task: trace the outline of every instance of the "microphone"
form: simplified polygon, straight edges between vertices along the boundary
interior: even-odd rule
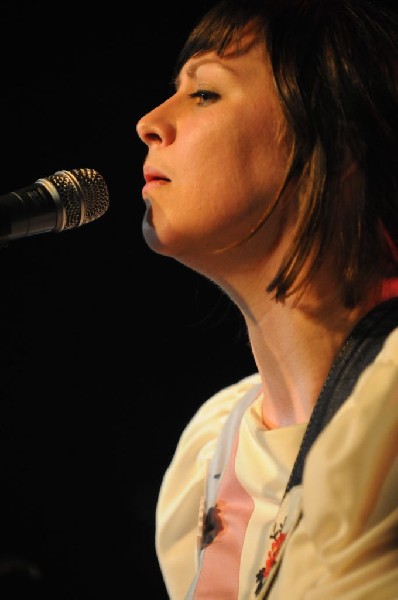
[[[0,243],[47,232],[62,232],[87,224],[103,215],[109,207],[109,195],[107,186],[104,179],[97,171],[87,168],[81,169],[61,170],[47,177],[38,179],[34,184],[13,192],[0,196]]]

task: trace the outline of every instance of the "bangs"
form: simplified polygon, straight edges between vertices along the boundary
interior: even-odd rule
[[[245,52],[241,42],[242,38],[249,33],[258,33],[264,30],[264,26],[259,21],[258,7],[256,2],[249,1],[223,2],[215,6],[202,18],[189,35],[177,58],[173,75],[176,79],[184,64],[193,56],[212,51],[216,52],[222,58],[233,43],[236,47],[234,53]]]

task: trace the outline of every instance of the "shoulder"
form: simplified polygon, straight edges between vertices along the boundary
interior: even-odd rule
[[[327,562],[333,561],[338,550],[344,548],[353,553],[353,560],[357,560],[371,537],[379,535],[381,547],[387,548],[398,525],[396,509],[398,482],[398,463],[396,449],[398,426],[398,328],[388,336],[377,358],[362,372],[351,395],[319,437],[309,454],[303,480],[303,497],[308,517],[307,526],[315,543]],[[314,491],[322,489],[322,507],[316,505]],[[326,518],[330,528],[321,527]],[[395,525],[391,528],[393,512]]]
[[[197,554],[197,539],[200,516],[200,505],[205,493],[205,485],[209,462],[213,456],[217,442],[224,424],[231,413],[241,400],[260,383],[259,375],[253,374],[217,392],[202,404],[183,430],[170,463],[165,473],[160,487],[156,511],[156,550],[163,575],[170,597],[183,598],[196,572]]]
[[[205,469],[214,452],[216,443],[224,424],[236,405],[252,390],[260,385],[260,375],[254,373],[220,390],[204,402],[185,426],[182,431],[165,478],[171,478],[172,474],[183,473],[187,476],[198,476],[203,479],[205,475]]]
[[[182,433],[177,446],[177,452],[190,451],[196,456],[196,460],[208,460],[213,454],[216,442],[223,426],[226,420],[240,400],[244,398],[247,394],[260,385],[260,377],[258,373],[254,373],[220,390],[203,403],[186,426]]]
[[[395,453],[386,452],[386,447],[390,444],[396,445],[395,431],[398,425],[398,327],[387,338],[381,350],[375,359],[360,375],[349,397],[317,439],[308,455],[305,478],[309,482],[310,475],[318,471],[317,466],[328,464],[328,474],[331,475],[330,469],[335,470],[339,481],[343,482],[345,472],[347,476],[346,485],[357,468],[356,480],[360,472],[365,472],[362,465],[379,464],[378,460],[384,457],[383,471],[387,468],[386,461],[389,456],[394,461]],[[380,471],[378,476],[375,470],[374,476],[379,477]],[[314,479],[311,486],[316,484]],[[369,476],[369,470],[365,470]],[[374,454],[379,454],[378,458]]]
[[[249,392],[260,385],[260,377],[258,373],[254,373],[222,389],[213,395],[202,404],[187,426],[191,428],[195,426],[195,424],[200,423],[209,419],[219,419],[223,420],[233,409],[236,404]]]
[[[379,418],[372,424],[377,431],[378,424],[384,420],[385,413],[381,411],[384,405],[394,404],[393,411],[397,410],[397,402],[391,403],[390,394],[395,395],[398,387],[398,326],[388,335],[379,353],[369,366],[364,369],[358,378],[351,394],[347,400],[336,414],[334,419],[338,424],[341,419],[351,421],[346,413],[362,415],[362,418],[367,419],[370,410],[380,413]]]
[[[290,590],[293,580],[299,597],[317,590],[316,597],[328,600],[338,597],[343,600],[365,598],[395,598],[398,588],[396,531],[398,527],[397,501],[398,479],[397,439],[398,425],[398,328],[389,335],[375,360],[362,372],[350,396],[318,437],[308,454],[303,474],[302,495],[303,517],[287,546],[277,583],[277,591],[283,597]]]
[[[398,367],[398,324],[397,327],[390,333],[385,342],[381,351],[377,357],[374,364],[378,364],[389,363]]]

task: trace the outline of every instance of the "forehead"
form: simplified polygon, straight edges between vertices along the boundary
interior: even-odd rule
[[[248,34],[228,46],[222,54],[213,50],[197,53],[188,59],[182,66],[175,79],[175,85],[178,90],[182,78],[194,78],[199,68],[203,65],[215,65],[233,74],[239,73],[239,64],[244,62],[246,71],[250,63],[257,63],[257,69],[262,62],[265,69],[270,64],[264,41],[258,37],[252,34]],[[242,58],[246,60],[238,60]]]

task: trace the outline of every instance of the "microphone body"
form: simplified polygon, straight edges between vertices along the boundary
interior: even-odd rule
[[[92,169],[76,169],[69,171],[59,171],[45,178],[39,179],[33,184],[7,194],[0,196],[0,243],[6,243],[12,240],[47,232],[59,232],[75,228],[90,222],[103,215],[109,207],[109,193],[104,179],[98,172]]]

